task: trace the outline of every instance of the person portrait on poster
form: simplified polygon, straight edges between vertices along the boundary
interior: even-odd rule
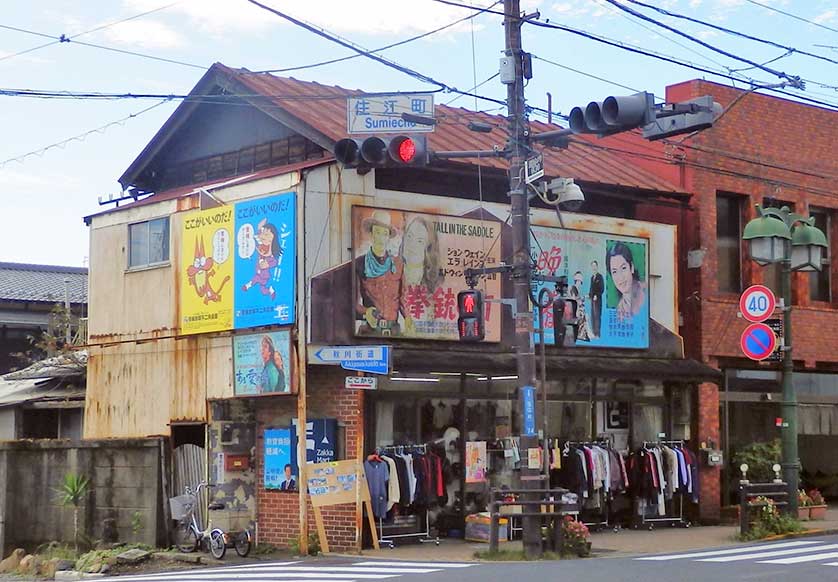
[[[617,241],[612,244],[608,250],[606,258],[609,274],[617,291],[619,298],[616,307],[618,320],[621,322],[629,320],[639,313],[645,305],[646,299],[646,284],[640,280],[640,274],[635,265],[635,259],[629,244]]]
[[[235,396],[267,394],[286,394],[291,392],[289,371],[290,353],[290,332],[286,330],[281,331],[234,336],[234,366]]]
[[[433,313],[433,297],[436,290],[445,278],[440,271],[439,260],[440,252],[438,236],[431,222],[423,216],[414,216],[408,223],[404,231],[399,253],[403,261],[403,279],[401,304],[406,305],[409,297],[418,298],[429,308],[429,315]],[[411,334],[415,331],[415,318],[407,317],[405,321],[406,332]]]

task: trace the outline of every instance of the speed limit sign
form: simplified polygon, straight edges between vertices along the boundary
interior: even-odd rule
[[[776,307],[776,300],[772,291],[767,287],[763,285],[753,285],[744,291],[740,298],[739,307],[740,311],[745,319],[751,322],[756,323],[761,322],[769,318],[773,313]]]

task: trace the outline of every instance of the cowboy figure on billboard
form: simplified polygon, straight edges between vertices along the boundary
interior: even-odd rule
[[[395,238],[398,232],[392,224],[389,212],[382,210],[377,210],[362,221],[362,229],[369,238],[370,248],[365,254],[355,259],[354,268],[358,284],[355,310],[357,319],[360,323],[357,333],[363,335],[400,335],[401,329],[398,316],[405,313],[401,303],[404,265],[401,257],[392,255],[387,247],[391,239]]]

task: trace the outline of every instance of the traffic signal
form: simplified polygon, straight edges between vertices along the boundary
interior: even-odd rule
[[[374,167],[395,166],[418,166],[427,165],[429,161],[426,136],[406,135],[398,135],[393,137],[373,136],[362,139],[346,138],[338,140],[334,147],[334,157],[348,168],[352,168],[365,165]]]
[[[485,327],[484,304],[481,290],[469,289],[458,293],[457,299],[458,309],[458,317],[457,326],[460,341],[469,342],[475,342],[482,341],[485,337]]]
[[[560,297],[556,297],[553,302],[554,343],[556,346],[575,345],[578,332],[578,322],[576,315],[578,305],[576,300],[572,299],[564,299]],[[571,339],[568,339],[568,331],[571,331]]]
[[[649,124],[656,119],[654,95],[647,92],[641,92],[628,96],[610,96],[601,102],[590,102],[584,110],[580,107],[574,107],[571,111],[569,117],[570,128],[576,133],[589,133],[604,136],[625,131]]]
[[[687,101],[669,105],[664,105],[656,120],[643,128],[643,137],[652,141],[681,134],[702,130],[711,127],[718,116],[722,113],[723,109],[720,104],[715,102],[711,96],[703,96]]]

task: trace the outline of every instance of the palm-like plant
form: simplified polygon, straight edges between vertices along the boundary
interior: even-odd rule
[[[78,536],[79,530],[78,525],[79,509],[90,488],[90,481],[88,477],[72,473],[66,473],[60,487],[56,491],[58,494],[58,501],[63,506],[73,506],[74,543],[77,554],[78,552]]]

